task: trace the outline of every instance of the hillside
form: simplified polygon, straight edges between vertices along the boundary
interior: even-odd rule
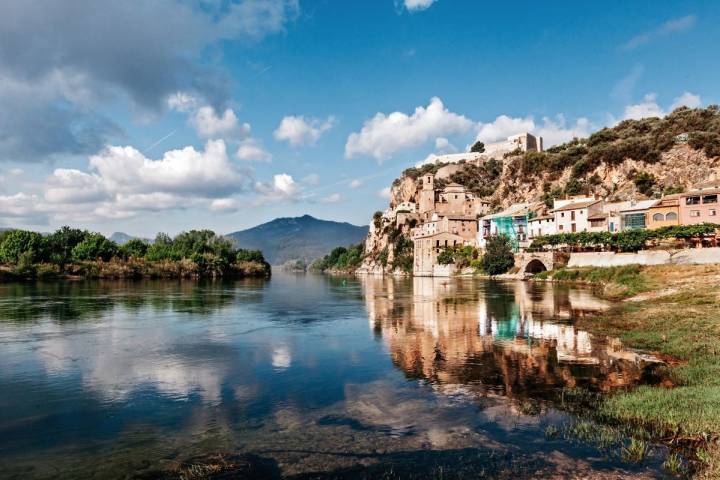
[[[416,202],[420,176],[428,171],[434,173],[436,189],[450,182],[459,183],[480,197],[489,201],[495,212],[517,202],[544,202],[551,207],[554,198],[582,194],[595,194],[612,201],[646,198],[658,198],[664,194],[681,192],[697,184],[720,178],[720,109],[716,106],[694,109],[682,107],[662,118],[655,117],[638,120],[625,120],[614,126],[601,129],[589,136],[549,148],[545,151],[509,154],[501,159],[486,159],[478,164],[431,164],[406,169],[392,184],[390,205],[391,209],[403,202]],[[390,271],[393,267],[391,261],[394,243],[409,236],[410,226],[405,224],[390,228],[377,221],[377,228],[372,224],[366,243],[366,260],[363,266],[366,271]]]
[[[279,265],[291,260],[301,259],[308,263],[326,254],[335,247],[339,245],[349,245],[361,242],[368,233],[368,226],[356,226],[351,224],[317,219],[309,215],[305,215],[301,217],[289,218],[279,218],[246,230],[230,233],[225,236],[234,241],[238,248],[262,250],[267,261],[273,265]]]
[[[151,240],[138,237],[132,236],[123,232],[114,232],[109,238],[109,240],[113,241],[119,245],[124,245],[129,241],[135,239],[139,239],[151,243]]]

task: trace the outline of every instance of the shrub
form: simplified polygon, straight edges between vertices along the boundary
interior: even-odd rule
[[[490,275],[498,275],[506,272],[514,266],[514,256],[512,246],[509,238],[505,235],[501,235],[492,237],[488,240],[485,253],[482,258],[483,264],[483,270]]]
[[[32,263],[41,259],[44,255],[45,242],[39,233],[22,230],[12,230],[4,235],[0,248],[0,261],[6,263],[18,263],[22,258],[24,262],[28,262]]]
[[[126,258],[132,257],[141,258],[145,256],[148,250],[148,246],[146,242],[142,240],[138,239],[131,239],[120,248],[123,255]]]
[[[101,259],[105,261],[109,260],[119,253],[119,249],[116,243],[109,240],[99,233],[87,234],[84,239],[73,248],[72,253],[73,260],[78,261],[92,260]]]

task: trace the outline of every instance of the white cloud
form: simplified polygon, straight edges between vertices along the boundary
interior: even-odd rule
[[[701,96],[685,91],[679,96],[674,99],[673,103],[670,108],[670,112],[671,111],[682,106],[690,108],[697,108],[702,105]]]
[[[349,187],[353,189],[355,189],[361,187],[363,184],[362,180],[358,179],[354,179],[349,183]]]
[[[41,199],[35,195],[26,194],[21,192],[11,195],[0,195],[0,218],[32,218],[43,214],[44,208],[41,207]],[[44,221],[36,223],[44,223]]]
[[[343,196],[339,193],[333,193],[324,197],[320,198],[319,202],[321,203],[328,204],[333,204],[342,202],[344,200]]]
[[[90,174],[74,169],[56,169],[51,177],[46,181],[45,199],[50,202],[63,203],[81,203],[94,202],[108,198],[109,193],[103,184],[102,177],[95,174]]]
[[[247,123],[240,123],[237,117],[232,109],[226,109],[222,115],[218,115],[213,107],[207,106],[203,106],[198,109],[191,119],[191,123],[195,128],[199,136],[206,139],[213,138],[220,138],[236,140],[241,140],[247,137],[250,132],[250,125]]]
[[[449,111],[438,97],[433,97],[427,107],[417,107],[412,115],[397,111],[387,115],[379,112],[371,119],[365,122],[360,132],[353,133],[348,137],[345,148],[345,157],[351,158],[361,155],[371,155],[380,162],[389,158],[397,151],[421,146],[429,140],[445,135],[456,134],[465,132],[472,128],[474,122],[463,116]]]
[[[543,117],[541,123],[537,123],[532,116],[512,118],[506,115],[498,116],[493,122],[481,124],[476,140],[490,143],[504,140],[508,137],[520,133],[529,132],[537,136],[543,137],[543,144],[547,147],[568,141],[575,137],[589,136],[592,126],[588,119],[583,117],[577,119],[574,124],[568,125],[563,114],[559,114],[554,117]]]
[[[11,168],[8,173],[12,176],[21,176],[24,174],[24,170],[21,168]]]
[[[696,15],[689,15],[672,19],[665,22],[656,28],[638,35],[632,38],[625,44],[621,48],[624,50],[633,50],[658,38],[666,36],[675,33],[686,31],[693,27],[696,21]]]
[[[384,199],[390,199],[391,197],[391,189],[390,187],[386,187],[377,192],[378,196]]]
[[[545,146],[550,146],[566,142],[575,138],[581,138],[589,136],[594,127],[587,118],[582,117],[577,119],[574,124],[568,125],[563,114],[558,114],[554,119],[547,117],[543,117],[543,123],[532,130],[534,134],[543,138],[543,142]]]
[[[428,8],[438,0],[404,0],[404,6],[407,10],[411,12],[420,11],[424,10]]]
[[[218,199],[214,199],[210,204],[210,210],[218,212],[231,212],[237,210],[237,203],[235,199],[229,198],[222,198]]]
[[[650,117],[663,117],[665,114],[662,108],[658,104],[656,100],[657,96],[654,92],[646,95],[640,103],[626,106],[624,110],[623,119],[638,119]]]
[[[523,118],[513,118],[506,115],[499,115],[493,122],[487,123],[481,123],[476,139],[485,143],[489,143],[504,140],[509,136],[519,133],[525,132],[529,132],[534,129],[535,124],[533,118],[530,116]]]
[[[435,147],[436,153],[440,153],[444,154],[453,153],[457,152],[458,149],[451,143],[450,143],[448,139],[443,137],[439,137],[435,139]]]
[[[178,91],[169,96],[167,102],[170,108],[184,113],[192,111],[196,109],[198,105],[198,101],[196,97],[189,93],[188,92]]]
[[[307,118],[303,116],[286,116],[281,121],[274,133],[274,137],[279,141],[287,141],[293,146],[314,145],[323,133],[331,129],[334,123],[334,117],[330,116],[325,121],[315,118]]]
[[[272,183],[256,182],[255,189],[261,196],[256,203],[258,205],[274,202],[291,201],[298,201],[303,198],[301,186],[294,180],[292,176],[286,173],[274,174]]]
[[[272,159],[272,155],[264,149],[260,143],[255,138],[249,138],[240,142],[240,144],[236,154],[239,159],[250,161],[261,161],[268,162]]]

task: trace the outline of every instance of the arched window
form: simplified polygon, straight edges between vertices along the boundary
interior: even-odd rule
[[[669,212],[668,214],[667,212],[665,219],[668,220],[677,220],[678,216],[677,214],[673,212]]]
[[[661,213],[657,213],[653,215],[653,221],[663,221],[665,218],[663,214]]]

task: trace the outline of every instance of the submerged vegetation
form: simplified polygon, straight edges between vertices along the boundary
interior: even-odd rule
[[[154,242],[148,243],[135,238],[121,246],[100,234],[67,227],[63,227],[49,235],[23,230],[11,230],[0,233],[0,278],[13,279],[63,277],[116,278],[154,278],[248,276],[268,276],[271,270],[260,251],[236,249],[231,241],[208,230],[196,230],[180,233],[174,238],[162,233],[158,234]]]

